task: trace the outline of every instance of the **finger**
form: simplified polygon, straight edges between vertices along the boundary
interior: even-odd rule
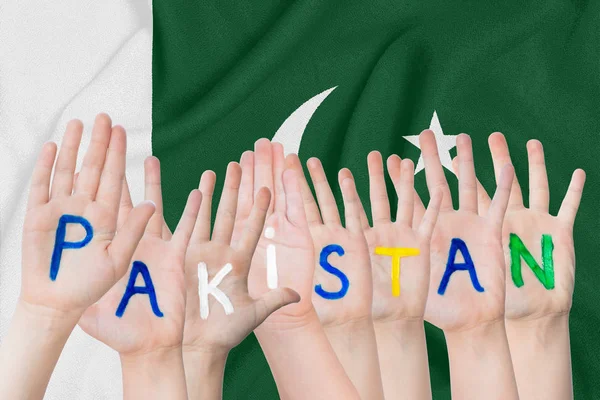
[[[235,221],[236,211],[242,171],[240,165],[236,162],[230,162],[227,169],[224,185],[217,211],[213,233],[212,240],[221,243],[229,245],[231,241],[232,234]]]
[[[347,230],[354,233],[362,233],[363,228],[362,227],[360,213],[361,206],[360,205],[361,202],[356,189],[355,182],[349,169],[344,168],[344,173],[340,172],[338,176],[339,183],[342,193],[344,205],[345,225]]]
[[[405,159],[401,161],[401,172],[399,184],[398,203],[397,217],[396,221],[409,227],[412,227],[412,223],[414,212],[414,202],[415,198],[414,183],[414,165],[411,159]]]
[[[258,191],[255,201],[240,240],[237,245],[237,249],[245,259],[251,260],[262,233],[271,198],[271,194],[267,188],[263,188]],[[248,269],[250,265],[248,262]]]
[[[243,220],[248,217],[252,208],[254,196],[254,153],[251,151],[247,151],[242,154],[240,161],[240,165],[242,170],[242,174],[239,193],[238,196],[237,212],[236,219],[239,220]]]
[[[391,222],[389,200],[385,180],[383,168],[382,157],[378,151],[371,151],[367,158],[369,181],[369,192],[371,207],[372,220],[374,226]]]
[[[155,206],[151,201],[147,200],[132,209],[122,227],[113,239],[107,250],[115,266],[115,282],[123,276],[127,272],[130,261],[137,246],[145,231],[147,225],[155,210]]]
[[[363,231],[370,228],[369,222],[361,200],[359,195],[359,202],[357,203],[361,227]],[[346,179],[350,179],[354,180],[353,176],[349,169],[345,168],[339,171],[339,181],[342,182]]]
[[[527,144],[529,171],[529,208],[537,210],[548,214],[549,204],[549,189],[543,147],[540,141],[536,140],[530,140]]]
[[[155,205],[155,211],[147,227],[147,233],[155,236],[162,237],[162,230],[164,221],[163,216],[160,165],[159,159],[153,156],[148,156],[144,162],[145,180],[145,200],[151,200]]]
[[[77,161],[77,157],[83,130],[83,125],[81,121],[77,120],[73,120],[68,123],[64,134],[54,172],[54,176],[52,181],[51,198],[71,196],[73,187],[73,179]]]
[[[283,186],[282,175],[285,168],[285,161],[283,145],[280,143],[272,143],[273,171],[274,192],[273,195],[274,210],[280,212],[285,213],[285,198]]]
[[[439,190],[432,195],[426,211],[423,216],[418,227],[419,234],[423,237],[428,241],[430,240],[437,221],[442,202],[443,192]]]
[[[277,288],[267,292],[254,302],[255,316],[255,325],[258,326],[270,315],[281,308],[292,303],[298,303],[301,299],[299,294],[290,288]]]
[[[486,190],[478,179],[476,179],[477,185],[477,193],[478,215],[482,216],[486,215],[490,205],[491,199],[488,194]],[[453,172],[458,176],[458,157],[455,157],[452,161]]]
[[[419,226],[426,211],[425,207],[420,197],[417,192],[413,188],[413,195],[414,209],[413,213],[412,226],[415,227],[415,226]],[[443,193],[442,196],[443,198]]]
[[[341,221],[336,202],[319,158],[312,157],[307,162],[309,173],[316,193],[318,205],[320,209],[323,222],[326,225],[340,225]]]
[[[84,157],[79,179],[75,188],[75,193],[84,195],[91,199],[95,198],[100,180],[105,161],[107,149],[109,144],[112,131],[112,122],[109,116],[105,114],[100,114],[96,117],[92,133],[90,144]]]
[[[190,192],[185,208],[176,228],[171,241],[181,254],[185,255],[185,253],[195,225],[202,200],[202,193],[197,189],[195,189]]]
[[[254,198],[262,186],[263,187],[267,187],[272,194],[274,192],[273,171],[273,164],[271,143],[268,139],[262,138],[255,143],[254,172]],[[273,212],[274,205],[272,200],[269,209],[269,214]]]
[[[308,224],[311,225],[322,223],[320,213],[316,202],[307,181],[299,159],[297,155],[292,153],[287,156],[285,160],[286,168],[290,168],[297,172],[297,176],[299,177],[304,206]]]
[[[501,234],[504,217],[507,209],[513,185],[512,182],[514,178],[514,169],[511,164],[507,164],[502,168],[498,183],[498,184],[487,215],[488,220],[497,228],[499,236]]]
[[[128,184],[126,177],[122,180],[122,186],[120,202],[117,223],[117,230],[120,229],[133,207],[132,201]]]
[[[216,179],[216,175],[212,170],[207,170],[202,174],[199,185],[199,189],[202,194],[202,200],[196,223],[192,235],[191,241],[194,243],[203,243],[210,240],[212,205],[212,201]]]
[[[96,201],[104,205],[114,211],[115,215],[118,214],[119,205],[121,196],[122,187],[125,176],[126,152],[127,146],[125,130],[120,126],[115,126],[112,130],[108,149],[106,153],[106,158],[103,170],[100,179],[98,190],[96,196]]]
[[[387,165],[388,173],[393,184],[398,198],[400,202],[400,199],[402,191],[400,183],[402,172],[402,160],[398,155],[394,154],[387,158]],[[413,209],[412,222],[411,226],[418,226],[425,213],[425,208],[417,192],[414,188],[414,171],[413,173],[413,187],[411,191],[413,198]],[[396,215],[396,221],[400,219],[400,204],[399,202]],[[412,163],[413,169],[414,170],[414,163]]]
[[[459,169],[459,209],[468,212],[477,213],[477,185],[471,139],[468,134],[460,134],[457,138],[457,146]]]
[[[574,170],[574,172],[566,194],[559,210],[558,217],[559,218],[565,221],[572,226],[574,223],[579,206],[586,178],[585,172],[581,169]]]
[[[36,162],[32,175],[27,205],[27,210],[46,204],[49,200],[50,180],[51,180],[52,170],[56,156],[57,150],[56,144],[52,142],[48,142],[44,144]]]
[[[505,164],[512,164],[512,162],[506,140],[503,134],[499,132],[495,132],[489,136],[488,142],[492,156],[495,174],[497,183],[498,183],[501,172]],[[518,181],[515,175],[512,183],[510,199],[509,200],[509,207],[523,207],[523,202],[521,189]]]
[[[300,228],[308,228],[308,227],[300,190],[299,180],[295,171],[288,169],[283,172],[283,179],[286,201],[286,216],[289,222]]]
[[[453,209],[450,190],[439,158],[438,150],[434,133],[430,130],[424,130],[420,135],[419,139],[423,158],[425,166],[426,178],[429,193],[435,193],[438,189],[442,191],[443,197],[441,207],[441,211],[449,210]]]

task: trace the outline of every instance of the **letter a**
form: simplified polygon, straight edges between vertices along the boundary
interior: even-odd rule
[[[201,318],[205,320],[209,317],[209,309],[208,296],[209,294],[213,295],[218,302],[223,306],[226,315],[229,315],[234,312],[234,308],[228,297],[219,289],[217,287],[228,273],[232,271],[232,265],[228,263],[217,273],[209,283],[208,280],[208,273],[206,264],[202,262],[198,264],[198,266],[200,309]]]
[[[159,308],[154,287],[147,265],[140,261],[134,261],[132,267],[127,286],[123,297],[116,311],[116,316],[120,318],[122,317],[129,302],[130,298],[136,294],[147,294],[149,297],[150,303],[154,314],[159,317],[163,317],[164,315]],[[135,286],[136,279],[139,274],[141,274],[145,284],[145,286]]]
[[[521,257],[531,269],[537,278],[548,291],[555,287],[553,259],[553,244],[551,235],[543,234],[541,239],[542,255],[542,269],[538,264],[520,238],[515,233],[510,233],[509,245],[511,257],[511,273],[514,284],[518,287],[524,286],[521,267]]]
[[[79,216],[64,214],[59,218],[55,239],[55,243],[51,259],[50,270],[50,279],[55,282],[59,270],[63,249],[78,249],[87,245],[91,240],[93,236],[93,230],[91,224],[84,218]],[[66,231],[67,224],[79,224],[86,230],[86,236],[81,241],[75,242],[69,242],[65,241]]]
[[[483,292],[484,288],[479,283],[476,272],[475,267],[465,242],[457,238],[453,238],[452,240],[445,272],[440,283],[438,290],[438,294],[443,295],[445,292],[452,274],[457,271],[461,271],[465,270],[468,271],[474,288],[479,292]],[[456,254],[459,249],[462,254],[465,261],[464,263],[455,263]]]

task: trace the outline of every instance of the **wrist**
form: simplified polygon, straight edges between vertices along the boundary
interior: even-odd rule
[[[467,346],[492,345],[496,343],[507,343],[506,334],[506,327],[503,319],[482,322],[472,327],[450,331],[443,331],[449,348],[451,345],[462,346]]]
[[[119,353],[123,370],[130,369],[136,370],[143,369],[156,368],[157,366],[164,367],[171,365],[177,365],[183,362],[182,346],[172,346],[174,347],[160,348],[148,351],[133,353]]]
[[[569,313],[559,313],[544,316],[533,319],[508,319],[505,321],[507,334],[508,339],[511,345],[520,343],[528,348],[534,346],[538,349],[542,350],[553,347],[558,343],[562,344],[564,335],[568,335],[569,331]]]
[[[76,325],[82,313],[78,310],[70,311],[62,311],[49,307],[32,304],[27,302],[19,297],[15,311],[14,320],[20,327],[21,332],[31,334],[46,340],[50,340],[56,338],[64,338],[66,340]]]
[[[279,333],[283,334],[292,333],[296,331],[303,331],[306,329],[310,329],[317,325],[322,329],[322,327],[315,309],[312,305],[307,310],[300,315],[292,316],[274,314],[270,316],[260,325],[254,331],[258,337],[264,333],[278,334]]]

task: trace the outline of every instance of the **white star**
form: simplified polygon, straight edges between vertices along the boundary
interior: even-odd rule
[[[449,151],[456,146],[456,135],[444,135],[436,111],[434,111],[433,116],[431,120],[429,129],[433,131],[435,135],[439,155],[441,163],[444,167],[452,172],[452,160]],[[409,136],[404,136],[402,137],[415,146],[420,149],[419,139],[419,135],[413,135]],[[424,169],[424,160],[421,154],[415,169],[415,174]]]

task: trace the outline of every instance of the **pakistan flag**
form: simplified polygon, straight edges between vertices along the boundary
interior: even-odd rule
[[[209,168],[216,172],[222,185],[227,163],[236,159],[260,137],[275,138],[303,160],[319,156],[331,181],[335,182],[338,169],[348,166],[354,174],[361,197],[368,209],[367,153],[378,149],[385,158],[394,153],[419,163],[420,151],[413,136],[430,127],[435,131],[450,184],[457,184],[449,162],[456,154],[455,136],[462,132],[471,134],[478,177],[489,193],[495,189],[494,174],[487,139],[492,132],[501,131],[507,138],[516,172],[525,193],[528,189],[526,141],[537,138],[544,144],[551,193],[550,212],[556,214],[574,169],[583,168],[589,175],[574,230],[577,262],[575,293],[570,322],[574,388],[576,399],[600,399],[600,343],[597,336],[600,329],[600,251],[599,174],[600,135],[600,2],[582,0],[484,1],[360,0],[338,1],[297,0],[231,1],[168,0],[154,2],[152,136],[152,151],[162,162],[165,215],[170,226],[174,228],[190,190],[197,186],[201,172]],[[229,354],[223,395],[225,399],[278,399],[272,375],[255,337],[251,336]],[[448,358],[443,333],[427,324],[427,340],[434,399],[450,399]],[[428,201],[424,171],[416,169],[415,184],[424,201]],[[334,192],[341,205],[340,191]]]

